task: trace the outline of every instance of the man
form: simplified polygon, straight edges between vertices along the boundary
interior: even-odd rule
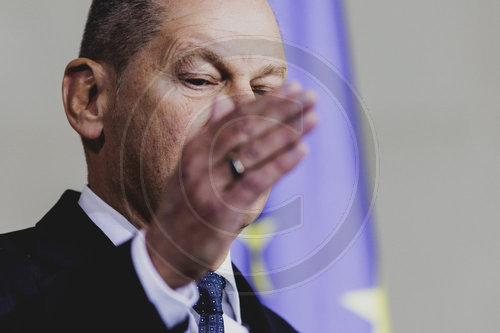
[[[88,185],[81,193],[67,192],[50,212],[33,228],[0,236],[0,259],[2,264],[0,314],[4,331],[65,331],[271,332],[294,331],[284,320],[260,304],[246,282],[231,265],[229,249],[236,236],[258,216],[274,183],[300,162],[307,150],[300,139],[315,126],[314,94],[301,90],[297,84],[284,85],[286,66],[278,28],[272,11],[265,0],[169,0],[94,0],[89,15],[79,58],[67,65],[63,82],[63,100],[69,123],[82,138],[88,167]]]

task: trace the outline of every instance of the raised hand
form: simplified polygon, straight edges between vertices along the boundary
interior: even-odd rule
[[[146,233],[149,253],[156,268],[165,281],[175,289],[199,277],[209,270],[215,270],[223,261],[232,242],[242,229],[253,221],[261,211],[272,185],[297,165],[307,152],[307,148],[301,141],[302,137],[316,126],[317,116],[312,109],[316,99],[312,92],[302,90],[298,84],[292,83],[247,104],[236,106],[229,98],[217,100],[213,105],[211,117],[203,129],[186,144],[177,171],[169,180],[161,206]]]

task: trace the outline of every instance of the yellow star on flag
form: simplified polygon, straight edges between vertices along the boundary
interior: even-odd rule
[[[375,287],[376,288],[358,290],[346,293],[341,299],[342,306],[369,322],[373,328],[373,333],[390,333],[390,324],[388,307],[386,293],[381,288]]]
[[[271,218],[263,218],[255,222],[249,226],[240,234],[239,238],[248,246],[250,255],[251,274],[254,285],[257,290],[261,292],[269,291],[273,289],[272,283],[267,274],[267,270],[265,266],[264,257],[264,251],[269,242],[272,239],[272,235],[275,230],[275,221]]]

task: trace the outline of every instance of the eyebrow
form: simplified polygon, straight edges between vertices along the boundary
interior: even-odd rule
[[[287,67],[285,64],[277,65],[270,64],[263,68],[261,75],[258,77],[271,76],[278,76],[284,78],[286,77],[287,73]]]
[[[226,64],[226,62],[223,56],[219,54],[208,48],[202,47],[198,47],[196,48],[180,54],[173,62],[173,67],[176,72],[180,71],[183,66],[190,63],[190,60],[196,57],[199,57],[221,69],[229,73],[229,68]],[[287,68],[286,64],[282,64],[278,65],[274,64],[267,64],[264,68],[260,70],[258,76],[256,77],[261,78],[267,76],[277,76],[285,78],[287,74]]]
[[[219,67],[223,67],[226,71],[228,69],[226,65],[222,56],[211,50],[203,47],[199,47],[194,49],[184,52],[177,56],[177,59],[174,60],[173,65],[176,72],[181,69],[184,65],[189,64],[191,59],[194,58],[199,57]]]

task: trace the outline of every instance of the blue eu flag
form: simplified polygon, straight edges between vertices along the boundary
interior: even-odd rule
[[[275,186],[260,218],[242,234],[232,248],[233,259],[259,292],[264,303],[285,318],[301,332],[369,332],[388,333],[389,327],[384,294],[377,279],[376,250],[371,216],[373,184],[374,179],[366,176],[366,159],[375,156],[375,144],[367,134],[361,144],[360,125],[364,118],[362,103],[352,87],[351,69],[341,0],[270,0],[271,5],[276,13],[282,34],[289,71],[288,78],[300,81],[302,85],[316,91],[318,96],[317,110],[320,120],[318,126],[306,139],[311,152],[298,167],[285,177]]]

